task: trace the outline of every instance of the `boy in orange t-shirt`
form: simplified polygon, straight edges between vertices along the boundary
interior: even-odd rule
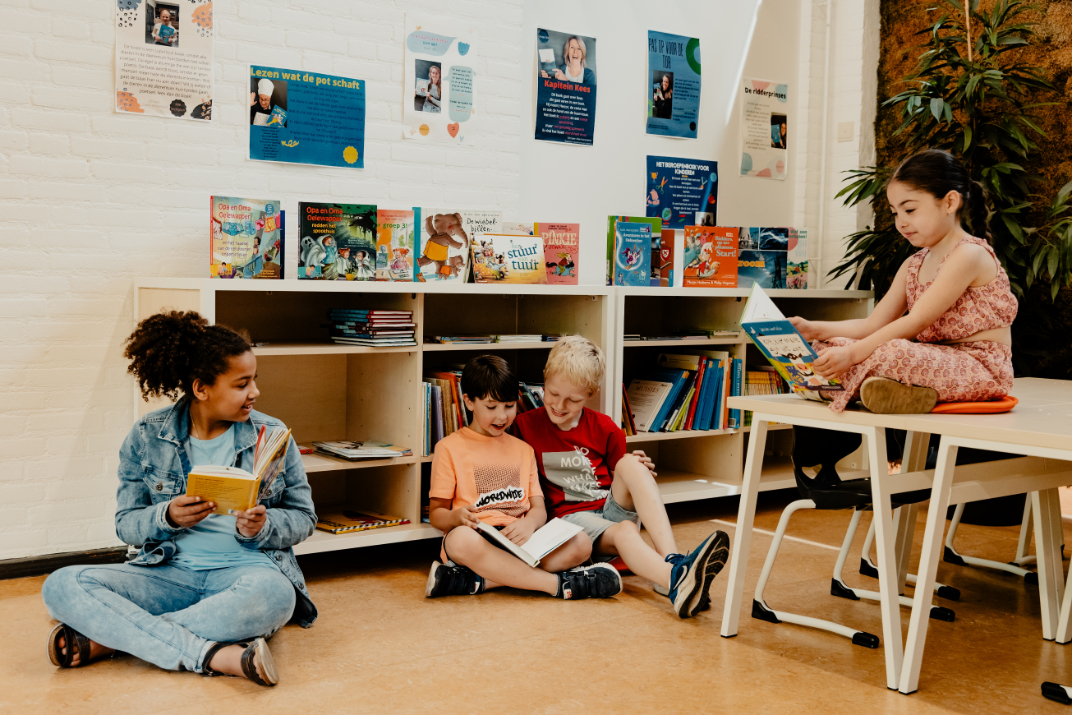
[[[473,413],[471,423],[437,443],[431,467],[430,523],[445,533],[440,560],[433,563],[426,586],[426,596],[472,595],[501,585],[542,592],[565,599],[614,596],[623,589],[618,571],[605,564],[581,567],[591,554],[591,540],[581,532],[543,558],[536,569],[485,539],[476,528],[481,521],[500,530],[505,537],[521,547],[547,519],[533,448],[507,433],[517,414],[518,381],[506,361],[496,356],[479,356],[469,361],[462,374],[461,385],[465,407]]]

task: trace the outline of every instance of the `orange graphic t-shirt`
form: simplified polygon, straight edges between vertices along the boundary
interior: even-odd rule
[[[497,437],[484,436],[465,426],[437,443],[432,461],[430,498],[451,499],[451,509],[463,504],[473,505],[476,516],[482,521],[492,526],[506,526],[529,511],[529,498],[543,499],[533,448],[519,439],[507,434]]]

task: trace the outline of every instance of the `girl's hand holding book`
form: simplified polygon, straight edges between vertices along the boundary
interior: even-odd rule
[[[172,500],[169,504],[167,513],[168,521],[180,528],[188,528],[199,523],[212,513],[216,506],[214,502],[208,501],[201,501],[201,497],[186,495],[182,495]]]
[[[252,538],[258,535],[263,528],[266,522],[266,515],[267,507],[263,505],[257,505],[246,511],[236,513],[236,527],[239,534],[246,538]]]

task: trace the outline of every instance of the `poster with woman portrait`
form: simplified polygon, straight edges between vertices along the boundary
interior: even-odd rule
[[[537,85],[535,135],[537,140],[583,145],[593,145],[596,102],[596,40],[591,37],[537,28]]]
[[[648,31],[648,96],[646,134],[683,138],[697,138],[701,87],[700,47],[698,39],[658,32]]]
[[[403,113],[403,137],[416,140],[451,142],[473,142],[478,121],[476,97],[476,74],[479,64],[476,28],[442,21],[429,21],[425,18],[407,14],[405,22],[405,67]]]
[[[741,133],[742,155],[740,172],[742,176],[752,176],[780,180],[785,180],[788,170],[789,124],[789,92],[787,84],[745,77],[742,81],[741,110]]]

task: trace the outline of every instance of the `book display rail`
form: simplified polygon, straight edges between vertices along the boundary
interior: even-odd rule
[[[297,281],[262,282],[156,278],[135,281],[135,316],[137,321],[163,310],[196,310],[210,321],[248,332],[258,359],[259,398],[255,409],[285,421],[299,444],[341,440],[378,440],[413,450],[409,456],[355,462],[318,453],[302,456],[317,507],[346,503],[409,520],[409,524],[343,534],[318,531],[294,550],[303,554],[438,537],[441,532],[422,521],[422,473],[432,458],[421,456],[425,417],[424,375],[433,371],[448,371],[489,349],[511,362],[522,381],[541,383],[543,366],[554,341],[424,344],[424,335],[583,335],[604,349],[609,367],[603,385],[588,406],[621,421],[622,385],[660,352],[688,353],[692,350],[725,350],[745,360],[746,369],[766,363],[742,335],[682,340],[624,341],[625,333],[655,336],[698,328],[721,331],[736,329],[748,290],[744,289],[625,288],[587,285],[483,285],[467,283],[331,282]],[[656,460],[659,486],[667,503],[737,494],[741,485],[746,429],[640,434],[628,438],[630,449],[644,449]],[[377,346],[334,343],[322,323],[330,309],[412,311],[417,345]],[[873,297],[869,291],[777,290],[769,293],[787,315],[801,313],[817,319],[848,319],[867,316]],[[766,461],[762,490],[783,488],[794,484],[788,460],[788,433],[769,436],[767,449],[785,458]],[[146,402],[134,392],[140,415],[167,403]]]

